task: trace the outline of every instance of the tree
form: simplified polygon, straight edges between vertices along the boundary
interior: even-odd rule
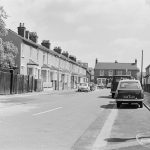
[[[2,41],[0,44],[0,68],[7,69],[13,68],[15,65],[15,58],[18,52],[18,50],[16,46],[11,42],[9,41],[5,41],[7,42]],[[3,7],[0,7],[0,37],[8,35],[7,34],[7,29],[4,27],[6,26],[4,20],[5,19],[7,18],[6,12],[4,11]]]
[[[18,51],[17,47],[15,46],[14,45],[12,42],[6,41],[7,42],[3,42],[3,52],[2,57],[3,55],[3,60],[1,64],[3,68],[13,68],[15,65],[15,59],[17,55]]]
[[[5,36],[7,33],[7,31],[5,27],[6,26],[4,20],[2,19],[7,19],[7,15],[4,9],[2,9],[4,8],[0,6],[0,36]]]

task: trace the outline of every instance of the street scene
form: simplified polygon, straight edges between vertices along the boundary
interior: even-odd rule
[[[88,92],[83,93],[75,91],[71,91],[56,93],[45,93],[20,96],[11,97],[11,98],[5,97],[7,98],[0,99],[1,104],[0,117],[1,117],[0,124],[0,140],[1,149],[7,150],[11,149],[12,150],[28,149],[29,150],[45,150],[49,149],[62,150],[95,150],[106,149],[122,150],[126,149],[130,150],[137,149],[142,149],[146,150],[149,149],[149,143],[143,142],[150,139],[144,139],[144,133],[149,136],[150,130],[149,126],[150,122],[149,118],[150,112],[146,107],[140,109],[136,104],[131,106],[127,105],[123,105],[117,110],[115,100],[111,98],[110,89],[102,89],[100,90],[96,90],[92,92]],[[138,136],[143,137],[143,141],[141,142],[139,141]],[[150,107],[150,102],[147,97],[147,103]]]
[[[0,150],[150,150],[150,58],[150,32],[149,28],[150,20],[150,0],[47,0],[0,0]]]

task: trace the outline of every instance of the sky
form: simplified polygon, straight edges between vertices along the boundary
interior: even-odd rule
[[[3,6],[9,17],[5,20],[6,24],[6,27],[16,32],[20,22],[25,24],[26,29],[32,32],[37,32],[38,37],[38,43],[41,43],[42,40],[50,40],[52,49],[56,46],[60,46],[63,51],[68,51],[70,55],[76,56],[77,60],[88,63],[90,67],[94,67],[95,63],[95,60],[97,57],[99,62],[115,62],[116,59],[118,62],[133,63],[137,59],[138,63],[138,67],[141,68],[141,61],[142,49],[144,54],[144,60],[143,65],[144,71],[146,67],[150,64],[150,0],[0,0],[0,5]]]

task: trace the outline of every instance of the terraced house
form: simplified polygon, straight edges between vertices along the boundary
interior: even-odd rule
[[[97,58],[95,62],[94,75],[94,79],[95,83],[100,84],[98,83],[103,83],[105,85],[109,82],[111,82],[112,76],[115,75],[130,75],[136,79],[137,79],[137,73],[139,72],[139,68],[137,66],[137,61],[135,58],[135,62],[131,63],[120,63],[116,61],[114,62],[98,62]]]
[[[19,51],[18,55],[16,59],[16,65],[18,68],[17,73],[20,74],[27,75],[31,75],[35,77],[33,78],[40,79],[43,81],[43,87],[46,88],[61,89],[76,88],[78,83],[85,82],[87,82],[86,72],[86,68],[82,65],[76,62],[76,59],[71,59],[73,58],[68,56],[70,55],[65,55],[62,53],[58,53],[52,50],[51,49],[49,40],[43,40],[41,44],[42,45],[38,44],[38,37],[36,33],[27,31],[24,25],[24,24],[20,23],[20,25],[18,28],[18,33],[15,32],[9,29],[8,31],[8,35],[4,37],[3,38],[4,42],[6,40],[11,41],[18,47],[18,51]]]

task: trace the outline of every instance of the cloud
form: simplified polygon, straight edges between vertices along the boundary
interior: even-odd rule
[[[92,30],[92,28],[88,26],[81,26],[77,28],[77,32],[82,33],[90,33]]]

